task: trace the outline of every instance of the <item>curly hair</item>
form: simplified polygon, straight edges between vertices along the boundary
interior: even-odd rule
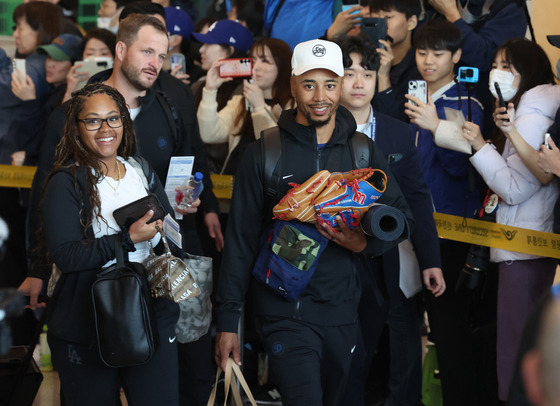
[[[95,213],[100,213],[101,205],[97,185],[103,178],[108,169],[106,164],[87,149],[80,137],[78,115],[82,110],[85,102],[92,96],[98,94],[106,94],[114,100],[123,120],[123,136],[116,154],[126,159],[136,153],[136,143],[132,121],[124,97],[115,89],[101,83],[92,83],[73,93],[73,97],[69,102],[66,112],[66,123],[64,127],[63,135],[57,147],[54,166],[48,178],[49,180],[56,169],[67,168],[71,170],[77,185],[77,165],[91,168],[94,171],[89,170],[85,171],[89,197],[90,212],[86,214],[87,223],[83,224],[84,228],[84,235],[91,224]]]

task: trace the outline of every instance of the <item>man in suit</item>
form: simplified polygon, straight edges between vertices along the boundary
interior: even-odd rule
[[[441,269],[437,231],[434,223],[431,196],[424,180],[410,127],[404,123],[373,110],[370,103],[375,93],[377,70],[379,66],[379,57],[370,41],[364,37],[348,37],[340,43],[343,53],[345,73],[341,102],[353,115],[357,123],[357,129],[373,139],[381,149],[413,213],[416,227],[410,238],[426,288],[437,297],[445,291],[445,283]],[[390,393],[386,405],[394,404],[416,406],[421,403],[421,348],[419,320],[414,300],[406,297],[399,287],[399,274],[406,271],[400,264],[399,249],[404,250],[403,246],[393,248],[373,262],[374,273],[363,271],[361,275],[362,287],[362,297],[360,305],[360,324],[363,342],[358,342],[346,393],[344,404],[364,405],[363,397],[369,366],[385,323],[390,326],[391,366]],[[379,293],[379,288],[384,291],[384,298]],[[377,273],[378,280],[372,280]]]

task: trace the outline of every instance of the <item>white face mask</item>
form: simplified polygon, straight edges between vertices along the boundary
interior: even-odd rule
[[[518,89],[512,86],[516,75],[511,72],[498,69],[492,69],[490,73],[489,80],[489,87],[490,91],[495,98],[498,98],[494,85],[494,82],[497,82],[500,88],[503,97],[506,102],[511,100],[517,94]]]
[[[97,20],[97,28],[102,28],[106,29],[110,31],[116,35],[118,30],[118,23],[113,26],[111,26],[112,21],[112,17],[98,17]]]

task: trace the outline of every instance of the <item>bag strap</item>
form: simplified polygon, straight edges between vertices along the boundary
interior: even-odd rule
[[[120,234],[116,234],[115,237],[115,253],[116,257],[117,265],[119,268],[123,268],[125,266],[124,259],[124,251],[123,251],[121,239]]]
[[[162,229],[157,225],[155,227],[158,232],[160,233],[162,241],[164,245],[165,254],[168,256],[172,255],[165,235]],[[148,242],[150,249],[150,254],[155,256],[151,239]]]
[[[224,406],[226,406],[230,388],[231,388],[232,394],[234,398],[234,404],[237,406],[243,406],[243,404],[237,383],[237,381],[240,383],[245,393],[253,406],[258,406],[243,375],[238,365],[237,366],[232,358],[228,358],[228,359],[224,373],[224,385],[225,391]],[[219,378],[221,376],[222,370],[220,366],[218,366],[215,382],[206,406],[214,406]],[[233,380],[232,377],[232,371],[233,373]]]

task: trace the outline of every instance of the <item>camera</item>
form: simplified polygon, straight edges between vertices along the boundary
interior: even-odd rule
[[[490,247],[479,245],[471,245],[465,263],[459,275],[455,290],[459,291],[462,286],[473,291],[481,286],[485,278],[486,272],[489,268],[490,256]],[[495,194],[489,194],[480,219],[489,222],[495,222],[496,213],[499,202],[499,197]]]
[[[479,79],[479,69],[475,67],[460,67],[458,71],[458,79],[460,82],[471,83],[477,83]]]

